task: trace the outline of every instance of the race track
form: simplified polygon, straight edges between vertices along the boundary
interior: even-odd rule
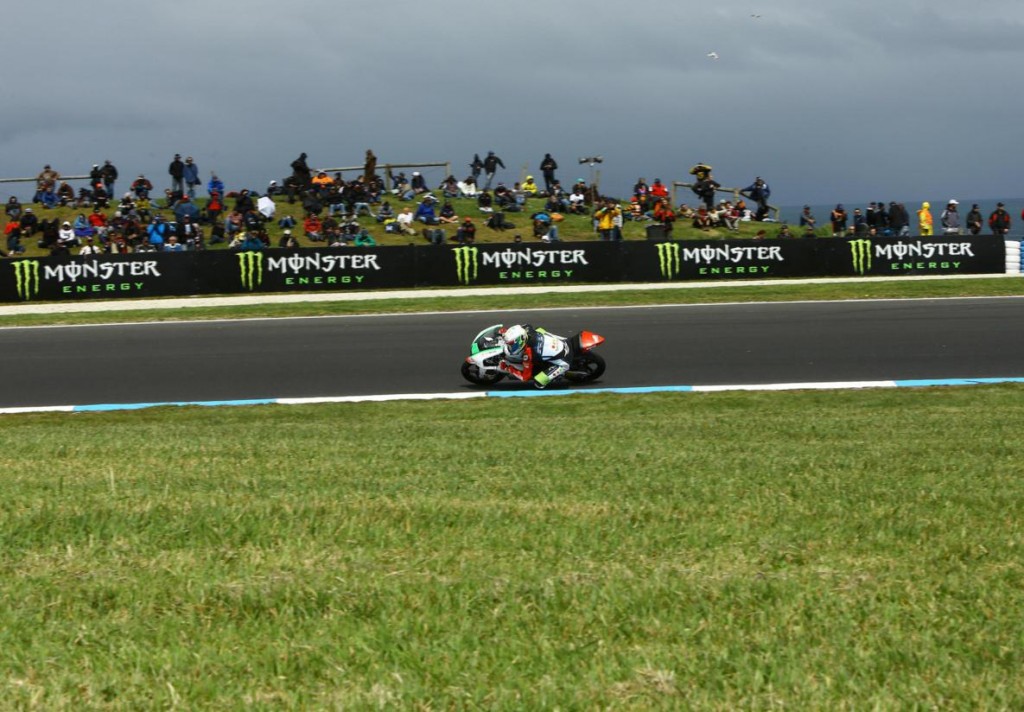
[[[526,321],[566,335],[583,328],[603,334],[608,342],[600,347],[609,367],[597,387],[796,383],[896,379],[1007,378],[1024,376],[1024,298],[980,298],[976,299],[711,305],[309,318],[0,329],[0,407],[32,407],[73,404],[140,403],[451,392],[472,389],[458,374],[471,337],[488,324]]]

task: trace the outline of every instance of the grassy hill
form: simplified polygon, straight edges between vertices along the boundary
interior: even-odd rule
[[[451,202],[458,216],[471,216],[477,226],[477,243],[497,243],[512,242],[516,234],[521,235],[524,243],[534,242],[530,215],[544,208],[544,198],[530,198],[523,213],[506,213],[506,217],[516,228],[504,231],[496,231],[484,226],[488,215],[479,210],[474,199],[455,199]],[[689,221],[680,220],[676,223],[672,238],[685,240],[737,238],[752,238],[759,229],[765,229],[768,237],[775,237],[780,225],[769,223],[740,223],[739,233],[730,233],[724,229],[699,230],[691,226]],[[283,196],[275,198],[278,213],[267,225],[272,244],[276,245],[282,233],[276,221],[286,215],[293,216],[299,225],[292,231],[302,247],[324,246],[324,242],[314,243],[303,236],[301,228],[304,212],[299,202],[290,205]],[[559,236],[562,241],[585,241],[598,239],[588,215],[567,215],[559,225]],[[360,216],[359,224],[368,230],[379,245],[427,244],[425,238],[386,233],[382,225],[369,216]],[[59,207],[51,209],[25,203],[24,207],[31,207],[41,220],[55,217],[60,221],[73,221],[80,214],[88,215],[92,208]],[[651,221],[627,221],[622,229],[625,240],[646,240],[646,227]],[[47,253],[36,245],[39,235],[23,241],[27,256],[39,256]],[[396,212],[407,206],[416,208],[416,201],[403,202],[396,198],[390,201]],[[173,216],[160,200],[155,206],[158,214]],[[455,235],[455,225],[442,226],[451,240]],[[226,249],[226,244],[208,245],[207,249]],[[196,199],[200,208],[205,209],[206,199]],[[204,235],[209,239],[210,225],[204,225]],[[104,210],[108,217],[113,215],[115,207]],[[235,200],[228,198],[226,208],[232,208]]]

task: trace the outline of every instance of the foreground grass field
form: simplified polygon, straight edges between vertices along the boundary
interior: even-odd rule
[[[1018,709],[1024,706],[1024,567],[1023,388],[1002,386],[928,390],[620,397],[598,395],[516,401],[152,410],[126,413],[2,417],[5,447],[0,452],[0,708],[417,709],[770,709]]]

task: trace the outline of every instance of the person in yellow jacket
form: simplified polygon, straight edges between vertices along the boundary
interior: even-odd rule
[[[529,197],[535,196],[538,191],[538,187],[536,184],[532,175],[527,175],[525,181],[521,185],[522,191]]]
[[[605,199],[603,206],[594,213],[594,217],[597,223],[597,228],[601,241],[608,241],[621,239],[621,231],[620,233],[622,214],[620,209],[614,200],[610,199]]]
[[[929,236],[933,235],[933,217],[930,211],[930,202],[924,201],[921,208],[917,213],[919,225],[919,235],[924,236]]]

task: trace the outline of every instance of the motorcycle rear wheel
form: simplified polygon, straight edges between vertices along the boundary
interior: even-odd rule
[[[593,381],[601,377],[606,369],[606,363],[601,355],[593,352],[588,352],[580,357],[573,365],[573,369],[566,374],[567,379],[577,383],[583,383]]]

